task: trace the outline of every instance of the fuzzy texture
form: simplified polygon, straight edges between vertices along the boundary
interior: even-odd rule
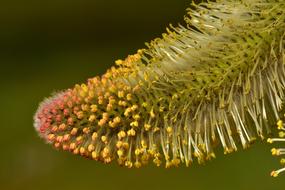
[[[116,61],[117,66],[110,69],[101,77],[96,77],[88,80],[87,84],[77,85],[43,102],[35,115],[35,127],[41,136],[56,147],[90,158],[108,163],[116,159],[120,165],[140,167],[151,159],[158,167],[164,159],[166,167],[175,166],[183,162],[188,166],[192,163],[195,156],[200,164],[214,157],[214,147],[218,144],[222,145],[226,154],[238,150],[239,143],[245,149],[258,137],[264,138],[270,131],[270,126],[279,120],[282,103],[284,99],[285,75],[284,37],[285,33],[285,0],[219,0],[215,2],[202,3],[198,5],[192,4],[185,19],[187,26],[170,27],[161,39],[156,39],[147,44],[148,48],[139,50],[137,54],[130,56],[126,59]]]

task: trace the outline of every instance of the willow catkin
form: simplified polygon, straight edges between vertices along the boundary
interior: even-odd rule
[[[217,144],[221,144],[226,154],[237,150],[239,145],[246,149],[257,137],[264,138],[270,131],[271,126],[280,119],[282,104],[284,99],[285,71],[284,37],[285,33],[285,0],[218,0],[197,5],[192,3],[185,18],[187,26],[170,27],[161,39],[156,39],[149,43],[147,49],[138,50],[137,54],[129,56],[124,60],[116,60],[116,65],[107,71],[103,76],[89,79],[86,84],[78,85],[71,89],[66,90],[47,99],[41,104],[35,116],[35,128],[43,139],[52,144],[57,148],[107,163],[117,159],[119,164],[129,167],[140,167],[152,160],[158,167],[163,161],[166,167],[176,166],[183,162],[188,166],[197,158],[199,164],[214,157],[214,148]]]

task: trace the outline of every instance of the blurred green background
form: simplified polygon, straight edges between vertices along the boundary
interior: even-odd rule
[[[264,143],[258,142],[249,150],[241,150],[237,153],[225,156],[218,150],[218,158],[203,166],[195,164],[191,168],[182,167],[171,169],[157,168],[151,165],[141,169],[128,169],[119,167],[115,164],[105,165],[63,152],[55,150],[40,139],[33,128],[33,115],[40,101],[54,92],[71,87],[76,83],[84,82],[89,77],[103,74],[107,68],[111,66],[116,59],[135,53],[138,48],[144,47],[144,43],[156,37],[160,37],[169,23],[183,23],[183,16],[186,12],[185,9],[191,0],[115,0],[71,1],[65,0],[49,1],[45,0],[37,1],[10,1],[3,3],[0,7],[0,44],[1,49],[0,56],[1,65],[0,69],[1,89],[0,97],[1,103],[0,114],[1,120],[0,149],[0,190],[26,189],[30,190],[37,189],[70,190],[77,189],[122,189],[149,190],[154,189],[233,190],[247,190],[251,189],[266,190],[270,189],[275,190],[284,189],[285,180],[284,176],[274,179],[268,175],[273,168],[279,167],[278,160],[270,155],[270,146]]]

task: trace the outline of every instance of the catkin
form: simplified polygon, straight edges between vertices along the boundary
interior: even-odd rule
[[[138,50],[137,54],[129,56],[124,60],[117,60],[116,65],[110,69],[102,76],[89,79],[86,84],[76,85],[43,101],[35,115],[35,127],[41,137],[58,148],[96,160],[106,163],[117,160],[119,164],[128,167],[140,167],[152,161],[159,167],[163,162],[166,167],[177,166],[182,162],[189,166],[196,158],[199,164],[215,157],[214,149],[216,145],[221,144],[226,154],[237,150],[240,145],[245,149],[258,137],[265,138],[273,124],[280,119],[280,115],[284,99],[285,71],[284,37],[285,33],[285,2],[281,0],[220,0],[216,2],[202,3],[198,5],[192,4],[185,19],[187,26],[169,27],[163,37],[154,40],[148,44],[146,49]]]

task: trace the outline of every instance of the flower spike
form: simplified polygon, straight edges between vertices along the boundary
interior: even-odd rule
[[[58,149],[62,149],[85,157],[107,163],[116,160],[122,166],[139,168],[151,161],[158,166],[163,164],[166,168],[184,163],[187,167],[195,161],[202,163],[215,157],[214,149],[218,143],[222,145],[225,154],[237,151],[239,147],[246,148],[259,136],[263,140],[270,131],[271,125],[280,119],[279,115],[284,101],[285,71],[284,37],[285,33],[285,0],[219,0],[215,2],[205,2],[197,5],[193,4],[185,19],[187,26],[169,27],[167,34],[147,44],[147,48],[140,50],[134,55],[130,55],[124,60],[120,60],[102,76],[89,79],[86,84],[77,85],[73,88],[64,91],[49,98],[42,103],[35,115],[35,128],[41,137]],[[283,124],[279,122],[278,126],[283,130]],[[280,155],[284,151],[273,152]],[[269,142],[273,142],[277,139],[270,139]]]

